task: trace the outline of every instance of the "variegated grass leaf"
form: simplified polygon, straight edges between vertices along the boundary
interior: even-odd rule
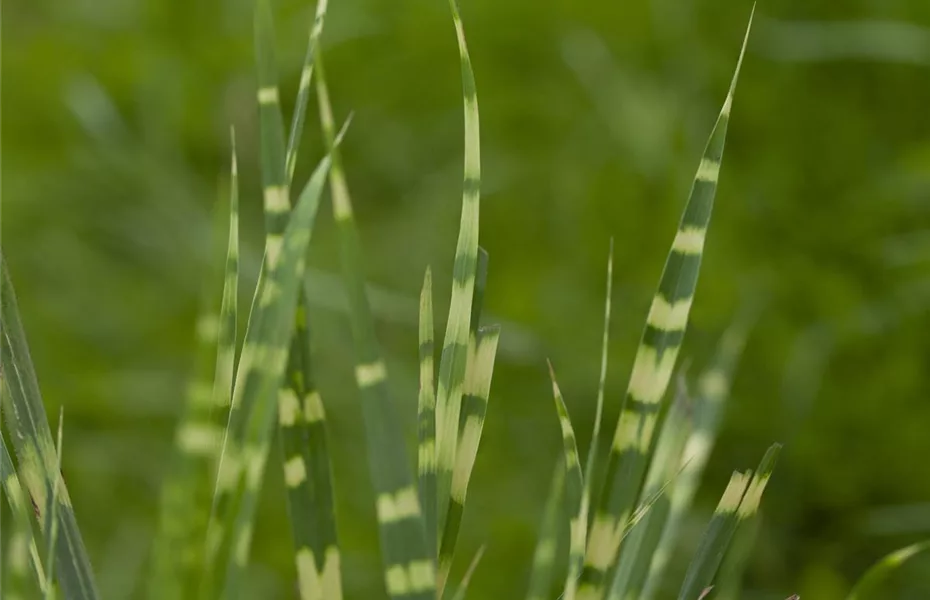
[[[566,501],[569,518],[569,565],[562,599],[567,600],[574,600],[576,593],[584,555],[587,530],[587,506],[583,496],[584,485],[575,436],[569,415],[556,379],[553,367],[549,362],[549,368],[553,389],[553,394],[559,419],[563,441],[564,461],[567,479],[566,492]]]
[[[418,340],[419,344],[418,441],[418,465],[417,472],[419,495],[425,522],[427,544],[429,555],[437,559],[438,538],[436,508],[436,432],[434,370],[434,326],[432,296],[432,279],[431,270],[427,267],[420,298],[420,310]]]
[[[729,484],[700,543],[686,575],[678,599],[683,600],[692,598],[713,583],[721,563],[736,532],[756,516],[762,496],[773,471],[781,448],[781,444],[773,444],[766,452],[754,474],[750,479],[748,470],[742,478],[735,473]]]
[[[665,391],[670,380],[686,329],[697,283],[707,230],[710,222],[730,111],[749,32],[748,28],[726,99],[708,142],[649,312],[616,429],[608,462],[606,479],[591,530],[580,591],[580,600],[598,600],[603,599],[605,579],[616,561],[623,527],[639,496]]]
[[[351,200],[339,153],[334,144],[334,125],[321,52],[316,53],[316,85],[322,131],[332,157],[330,184],[334,215],[340,240],[343,277],[350,306],[350,319],[356,354],[355,379],[360,392],[366,433],[370,475],[376,495],[376,509],[379,526],[386,589],[393,600],[436,600],[436,578],[435,559],[429,548],[416,484],[408,464],[403,434],[388,384],[386,368],[375,332],[374,321],[366,291],[361,245],[352,210]]]
[[[59,485],[56,507],[60,533],[55,548],[56,559],[59,566],[59,580],[63,593],[71,600],[94,600],[99,597],[87,554],[76,521],[67,487],[63,480],[55,483],[61,476],[56,452],[20,318],[14,291],[6,263],[0,256],[0,353],[0,371],[6,391],[6,413],[10,418],[10,429],[18,433],[12,437],[18,459],[20,481],[34,501],[44,511],[47,504],[49,490]]]
[[[254,512],[261,486],[273,429],[277,395],[286,367],[289,343],[294,333],[294,317],[305,266],[305,258],[322,192],[330,165],[329,156],[323,158],[303,190],[284,232],[278,254],[272,257],[267,247],[257,290],[258,302],[254,305],[239,364],[230,415],[230,423],[224,441],[217,477],[213,516],[207,541],[208,563],[212,568],[205,576],[203,595],[207,597],[221,589],[222,573],[215,567],[217,558],[226,563],[225,591],[234,596],[239,587],[238,577],[248,560]]]
[[[663,490],[668,483],[674,488],[685,443],[691,430],[692,406],[683,373],[680,373],[675,398],[664,421],[653,457],[647,473],[643,494],[646,498],[655,496],[655,500],[650,509],[631,530],[621,547],[620,556],[608,596],[609,600],[617,600],[639,597],[647,575],[651,558],[658,544],[670,510],[669,489]]]
[[[539,535],[533,556],[526,600],[547,600],[550,596],[550,592],[555,573],[555,568],[562,499],[564,489],[565,471],[564,462],[560,459],[557,464],[553,474],[540,526],[538,529]]]
[[[857,582],[848,596],[846,600],[866,600],[883,597],[879,592],[880,585],[891,573],[916,555],[930,551],[930,539],[901,548],[890,553],[870,567]]]
[[[670,493],[670,510],[665,527],[658,545],[653,553],[646,582],[642,594],[643,599],[652,598],[664,576],[665,568],[677,542],[681,524],[692,503],[715,441],[719,425],[729,393],[734,373],[745,344],[751,322],[754,318],[754,311],[748,311],[741,314],[722,336],[712,362],[699,377],[697,383],[697,393],[693,409],[694,424],[682,455],[682,471]]]
[[[47,504],[45,508],[45,522],[43,527],[46,537],[47,558],[45,563],[46,567],[46,581],[43,587],[43,593],[45,600],[51,600],[55,597],[54,586],[55,549],[58,539],[59,482],[62,477],[57,477],[49,491]],[[61,460],[63,429],[63,407],[60,408],[56,449],[56,472],[61,473]]]
[[[458,7],[457,0],[449,0],[458,42],[462,77],[464,108],[464,171],[463,204],[453,272],[453,282],[449,313],[440,364],[437,398],[437,436],[438,478],[437,506],[439,531],[444,530],[449,508],[452,480],[456,462],[455,455],[458,448],[458,431],[461,410],[462,388],[466,372],[471,311],[478,257],[480,198],[480,141],[479,118],[475,81]]]
[[[459,443],[453,475],[449,510],[439,552],[439,567],[438,588],[441,593],[450,570],[461,522],[463,517],[468,486],[478,451],[488,406],[489,394],[500,333],[499,326],[494,325],[480,328],[470,348],[466,377],[463,387],[463,402],[459,435]]]
[[[471,562],[451,600],[465,600],[470,582],[483,556],[486,547],[482,545],[476,553]]]
[[[2,480],[2,491],[10,507],[13,518],[13,533],[10,537],[6,558],[9,574],[4,592],[11,597],[18,592],[23,600],[28,597],[25,592],[29,587],[26,572],[31,564],[36,586],[44,596],[47,582],[37,543],[32,528],[27,496],[22,487],[13,462],[1,432],[0,434],[0,480]]]

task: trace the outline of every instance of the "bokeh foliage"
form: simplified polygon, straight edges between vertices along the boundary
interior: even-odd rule
[[[701,500],[705,511],[688,537],[694,543],[733,465],[751,464],[771,439],[785,442],[749,571],[747,594],[837,598],[873,559],[930,531],[928,335],[930,291],[930,6],[920,0],[770,1],[761,4],[741,77],[702,275],[683,354],[702,367],[747,294],[763,292],[766,306],[746,348]],[[243,278],[255,281],[262,237],[251,37],[252,0],[88,0],[68,2],[7,3],[3,17],[3,242],[49,413],[66,406],[64,474],[106,598],[129,597],[154,524],[157,496],[193,355],[193,326],[202,287],[215,259],[211,211],[227,190],[228,126],[237,126],[242,174]],[[504,323],[489,412],[461,536],[462,553],[489,544],[471,587],[476,597],[514,597],[523,589],[559,437],[552,415],[544,358],[553,358],[584,450],[594,413],[606,248],[615,237],[615,300],[605,422],[616,419],[643,319],[711,122],[722,100],[751,3],[742,0],[501,2],[473,0],[461,6],[481,97],[484,185],[481,240],[494,259],[484,309]],[[457,53],[445,2],[332,1],[324,39],[328,78],[338,119],[356,112],[343,152],[372,283],[381,339],[412,443],[416,433],[416,299],[425,265],[432,264],[439,306],[447,306],[461,183],[461,106]],[[325,209],[314,233],[311,282],[320,384],[329,402],[331,440],[348,597],[363,597],[380,584],[360,412],[351,376],[351,338],[338,279],[338,246],[330,212]],[[271,470],[260,519],[251,585],[286,598],[292,569],[280,474]],[[314,7],[308,1],[276,1],[284,98],[293,98]],[[317,125],[310,119],[297,170],[302,181],[323,152]],[[917,577],[928,565],[916,559],[899,591],[922,597]]]

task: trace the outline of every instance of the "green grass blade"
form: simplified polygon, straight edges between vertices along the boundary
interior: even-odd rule
[[[898,549],[887,555],[868,569],[864,575],[859,579],[850,593],[846,600],[868,600],[872,598],[881,598],[880,589],[881,583],[895,570],[911,558],[919,554],[930,551],[930,539]]]
[[[549,368],[553,389],[553,394],[563,439],[565,468],[567,477],[566,498],[570,529],[569,565],[563,596],[563,600],[574,600],[583,563],[587,529],[587,506],[583,497],[583,479],[575,437],[568,411],[557,383],[554,371],[550,362]]]
[[[483,556],[486,547],[482,545],[476,553],[472,560],[457,589],[455,594],[452,596],[452,600],[465,600],[470,582]]]
[[[686,574],[683,585],[678,596],[678,600],[693,600],[700,597],[711,584],[738,522],[737,512],[751,480],[751,471],[744,473],[734,472],[729,483],[699,544],[698,548]]]
[[[437,558],[438,535],[436,518],[436,454],[435,437],[436,433],[434,371],[434,325],[432,299],[432,279],[431,270],[427,267],[420,298],[419,343],[419,370],[418,425],[418,481],[419,495],[425,522],[428,552],[431,557]]]
[[[545,600],[550,597],[550,593],[555,573],[555,566],[558,543],[558,534],[561,503],[564,489],[565,469],[563,462],[559,460],[553,474],[539,530],[539,537],[534,551],[526,600]]]
[[[622,545],[620,556],[608,597],[612,600],[639,598],[647,575],[651,559],[662,534],[670,509],[669,490],[663,491],[669,481],[673,481],[679,469],[682,453],[691,428],[691,401],[682,375],[679,381],[675,399],[665,419],[647,475],[643,496],[656,498],[650,509],[632,529]]]
[[[234,132],[231,132],[230,191],[227,243],[223,292],[218,314],[214,301],[213,276],[208,277],[201,312],[196,330],[196,365],[186,394],[184,412],[175,431],[173,463],[162,485],[158,525],[152,551],[153,561],[147,592],[151,600],[190,598],[196,593],[203,568],[203,541],[206,534],[214,479],[225,426],[228,418],[236,349],[239,252],[238,168]]]
[[[45,520],[44,529],[46,533],[46,547],[48,552],[46,562],[46,583],[43,587],[45,600],[51,600],[55,597],[54,586],[55,549],[58,539],[58,508],[60,504],[59,497],[59,483],[62,479],[59,477],[54,480],[53,486],[49,493],[48,501],[45,510]],[[61,473],[61,460],[63,425],[63,406],[60,411],[56,449],[56,455],[57,461],[56,465],[57,471]]]
[[[49,489],[59,486],[57,508],[60,533],[55,549],[61,587],[68,599],[91,600],[99,597],[85,548],[79,531],[66,484],[62,481],[55,483],[62,476],[56,468],[58,460],[20,318],[13,287],[5,261],[0,256],[0,324],[0,367],[7,392],[6,413],[9,418],[7,422],[19,461],[20,480],[39,507],[46,507]]]
[[[350,319],[356,354],[355,377],[360,392],[366,432],[369,469],[375,493],[386,588],[393,600],[434,600],[436,581],[435,561],[428,548],[425,527],[416,485],[408,463],[403,433],[388,385],[386,368],[375,333],[374,322],[366,291],[361,246],[352,211],[351,200],[338,149],[334,146],[333,121],[321,52],[316,55],[316,84],[322,130],[332,156],[333,165],[330,174],[333,209],[340,239],[343,277],[350,305]]]
[[[765,453],[755,473],[750,479],[747,472],[744,482],[736,473],[731,480],[699,545],[694,558],[686,574],[684,583],[678,596],[679,600],[687,600],[697,597],[701,592],[712,584],[723,559],[736,533],[748,522],[756,516],[762,496],[773,471],[781,448],[781,444],[774,444]]]
[[[283,235],[279,253],[273,257],[267,249],[257,292],[258,300],[250,320],[239,365],[230,415],[230,422],[224,442],[217,477],[213,516],[208,543],[210,571],[206,573],[203,595],[207,597],[219,590],[224,578],[222,572],[214,566],[218,558],[226,563],[226,593],[234,595],[238,588],[238,578],[248,558],[253,518],[274,426],[277,394],[286,368],[289,344],[294,332],[294,320],[305,264],[305,257],[330,163],[329,157],[324,157],[302,192]]]
[[[683,452],[682,470],[670,495],[670,512],[661,538],[653,556],[642,595],[644,599],[652,598],[663,578],[665,569],[677,542],[682,522],[691,506],[711,452],[728,396],[733,376],[745,344],[750,323],[754,316],[753,311],[745,313],[733,323],[723,335],[711,364],[699,377],[694,408],[694,425]]]
[[[479,446],[487,411],[491,383],[500,334],[499,326],[490,326],[479,329],[471,346],[463,392],[463,402],[459,435],[459,447],[457,451],[450,498],[450,505],[439,553],[439,592],[443,590],[451,565],[464,511],[467,490]]]
[[[454,263],[451,301],[440,364],[437,398],[438,514],[438,529],[443,531],[448,512],[458,439],[463,384],[466,371],[471,311],[478,258],[480,183],[481,176],[479,114],[474,76],[456,0],[449,0],[459,48],[464,100],[464,176],[462,213]]]
[[[31,531],[27,530],[18,519],[14,519],[6,548],[4,548],[3,557],[2,587],[0,587],[4,598],[10,600],[24,600],[28,597],[35,595],[30,588],[28,570],[29,572],[29,545],[31,538]]]
[[[724,557],[719,569],[714,590],[714,599],[719,600],[739,600],[741,593],[743,575],[757,540],[761,522],[760,517],[749,520],[738,528]]]
[[[581,600],[598,600],[603,597],[605,579],[616,560],[624,525],[637,501],[648,461],[662,400],[671,377],[684,335],[697,283],[706,234],[710,221],[731,106],[749,31],[747,29],[739,59],[725,102],[709,139],[675,238],[649,312],[616,429],[608,462],[606,480],[592,527],[586,555],[580,595]]]
[[[31,524],[29,502],[17,476],[13,462],[1,433],[0,435],[0,477],[3,492],[10,507],[13,518],[14,531],[11,538],[8,556],[10,571],[14,583],[9,583],[4,593],[13,594],[18,587],[21,591],[21,597],[26,599],[25,590],[29,588],[26,579],[27,562],[31,565],[37,587],[44,596],[47,580]]]

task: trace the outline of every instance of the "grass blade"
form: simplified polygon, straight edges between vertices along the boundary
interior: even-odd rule
[[[584,557],[587,528],[587,507],[583,497],[584,486],[575,437],[568,412],[556,380],[554,371],[550,362],[549,367],[557,413],[559,418],[563,439],[565,467],[567,479],[566,496],[567,507],[570,520],[570,534],[569,565],[563,596],[563,600],[574,600]]]
[[[409,467],[401,428],[388,385],[386,368],[375,333],[373,317],[366,292],[361,246],[352,211],[351,200],[339,153],[334,143],[334,126],[321,52],[316,55],[316,84],[322,130],[332,158],[330,181],[334,214],[340,239],[343,277],[350,305],[350,319],[356,351],[356,381],[360,392],[366,433],[370,475],[375,490],[385,582],[388,593],[394,600],[434,600],[436,580],[435,561],[428,548],[425,527],[416,485]]]
[[[303,132],[305,118],[316,54],[323,29],[329,0],[318,0],[314,18],[311,28],[305,58],[302,69],[298,92],[293,115],[286,153],[286,169],[288,186],[292,182],[296,165],[301,136]]]
[[[21,485],[3,436],[0,433],[0,476],[3,492],[11,509],[14,531],[12,535],[8,552],[8,561],[12,582],[7,584],[6,594],[14,595],[19,588],[22,599],[27,597],[25,591],[28,587],[26,580],[27,561],[31,564],[36,584],[44,596],[47,582],[30,519],[27,497]]]
[[[458,439],[463,384],[466,372],[471,312],[478,258],[480,187],[480,141],[479,116],[474,76],[456,0],[449,1],[458,40],[463,88],[464,120],[464,176],[462,213],[454,263],[452,294],[440,365],[437,399],[438,513],[438,528],[443,531],[448,512]]]
[[[565,470],[563,462],[559,460],[553,475],[539,530],[539,537],[533,556],[527,596],[526,600],[545,600],[550,597],[550,592],[554,576],[555,562],[558,543],[558,529],[562,496],[564,488]]]
[[[643,496],[656,498],[651,508],[633,528],[622,545],[619,561],[608,596],[612,600],[639,598],[648,573],[650,561],[658,544],[670,510],[669,490],[664,489],[668,481],[674,481],[680,466],[682,453],[691,428],[691,402],[683,375],[680,375],[676,396],[663,425],[647,475]]]
[[[471,562],[456,592],[452,597],[452,600],[465,600],[469,584],[483,556],[486,547],[482,545],[476,553]]]
[[[467,490],[479,446],[488,406],[489,394],[500,333],[499,326],[488,326],[478,330],[475,341],[471,343],[471,347],[466,376],[463,388],[463,401],[459,439],[450,497],[450,505],[439,553],[439,583],[438,588],[441,594],[450,569],[464,510]]]
[[[710,221],[730,111],[749,32],[748,28],[726,100],[709,139],[675,238],[649,312],[616,429],[608,462],[606,480],[592,528],[586,555],[580,598],[584,600],[598,600],[603,597],[605,577],[616,561],[624,525],[637,501],[648,461],[662,400],[673,371],[686,328],[698,278],[705,237]]]
[[[860,578],[846,600],[865,600],[882,597],[879,592],[880,585],[892,572],[914,556],[925,552],[930,551],[930,539],[898,549],[887,555],[867,570],[865,574]]]
[[[60,574],[59,579],[63,591],[70,600],[93,600],[99,597],[91,568],[77,524],[66,484],[62,481],[55,483],[62,476],[56,468],[58,460],[20,318],[13,287],[5,261],[0,256],[0,324],[0,370],[7,393],[6,413],[10,418],[7,425],[15,433],[12,437],[19,462],[20,480],[39,507],[46,507],[48,490],[58,485],[57,519],[60,533],[55,549]]]
[[[419,495],[425,521],[427,545],[429,556],[437,558],[438,535],[436,518],[436,454],[435,437],[436,433],[434,371],[434,327],[432,297],[432,279],[431,270],[427,268],[420,297],[419,350],[420,379],[419,384],[418,411],[418,477]]]
[[[49,493],[48,502],[45,509],[45,524],[47,556],[46,565],[46,582],[43,595],[46,600],[51,600],[55,597],[54,588],[54,577],[55,555],[54,549],[57,543],[58,537],[59,482],[61,477],[54,480],[53,486]],[[56,449],[57,471],[61,473],[61,460],[63,425],[63,406],[60,411]]]
[[[698,380],[696,401],[694,407],[694,427],[686,443],[682,458],[682,470],[670,495],[670,513],[659,543],[653,555],[643,594],[645,600],[652,598],[664,576],[665,568],[677,542],[681,525],[691,505],[711,453],[737,364],[744,347],[751,320],[754,318],[754,311],[747,311],[730,326],[723,336],[711,364]]]

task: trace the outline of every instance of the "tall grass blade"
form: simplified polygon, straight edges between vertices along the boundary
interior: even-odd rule
[[[526,600],[546,600],[550,597],[550,593],[555,573],[555,565],[557,549],[562,497],[564,489],[565,469],[563,461],[559,460],[553,474],[539,530],[539,535],[533,556]]]
[[[288,186],[292,183],[304,124],[315,60],[315,55],[318,49],[324,25],[329,0],[318,0],[314,18],[311,28],[297,95],[286,152],[286,169]]]
[[[574,600],[584,557],[587,529],[587,506],[583,497],[583,489],[584,485],[575,436],[569,415],[555,377],[554,370],[550,362],[549,368],[553,389],[553,394],[563,439],[564,461],[567,479],[566,498],[570,532],[569,537],[569,565],[562,599],[567,600]]]
[[[350,319],[356,354],[355,378],[360,392],[366,432],[370,474],[376,495],[376,509],[379,525],[385,583],[388,594],[394,600],[434,600],[436,581],[435,559],[430,552],[416,484],[408,464],[402,431],[388,385],[387,371],[375,333],[374,322],[366,291],[361,246],[352,210],[351,200],[339,153],[334,144],[334,126],[321,52],[316,55],[316,84],[322,130],[332,158],[330,182],[334,214],[340,239],[343,277],[350,305]]]
[[[419,495],[424,517],[428,552],[431,557],[437,559],[438,534],[436,518],[436,434],[434,368],[434,326],[432,296],[432,279],[431,270],[427,267],[420,298],[419,337],[419,384],[418,407],[418,467],[417,471]]]
[[[622,545],[618,566],[614,574],[608,598],[612,600],[639,598],[647,575],[651,558],[658,544],[670,510],[669,489],[664,489],[668,482],[672,482],[670,488],[674,489],[684,447],[691,428],[691,400],[682,374],[679,378],[675,399],[665,419],[647,475],[643,496],[656,498],[650,509],[632,529]]]
[[[53,486],[49,493],[48,502],[45,509],[45,524],[47,556],[46,563],[46,583],[43,587],[45,600],[51,600],[55,597],[54,588],[55,549],[58,538],[58,515],[60,477],[55,479]],[[56,449],[57,471],[61,473],[61,460],[63,425],[63,406],[60,411]]]
[[[743,350],[751,322],[754,318],[755,310],[747,310],[724,333],[711,364],[700,376],[697,383],[697,396],[693,407],[694,422],[693,429],[686,443],[682,458],[682,471],[670,493],[670,512],[659,543],[653,554],[642,596],[644,600],[652,598],[657,590],[677,541],[681,525],[691,505],[711,453],[729,393],[734,373]]]
[[[500,333],[500,329],[497,325],[480,328],[470,346],[470,353],[463,390],[463,402],[459,435],[459,443],[453,475],[449,509],[439,554],[439,589],[441,593],[450,569],[463,515],[468,486],[478,450],[488,407],[489,394]]]
[[[42,594],[45,594],[47,580],[31,524],[29,501],[22,487],[2,434],[0,434],[0,477],[3,494],[6,498],[11,510],[14,529],[7,552],[7,562],[11,576],[3,593],[12,595],[19,589],[22,598],[26,598],[25,591],[28,587],[26,571],[31,564],[36,585]]]
[[[203,542],[206,535],[214,479],[229,409],[236,352],[239,250],[238,166],[234,131],[231,131],[230,188],[228,230],[223,291],[218,314],[214,301],[213,276],[208,277],[196,330],[196,365],[186,393],[184,413],[175,431],[173,462],[162,484],[158,524],[152,551],[152,569],[149,577],[147,593],[150,600],[192,598],[196,593],[203,568]]]
[[[47,506],[48,491],[58,485],[59,491],[56,506],[60,535],[55,547],[56,559],[59,565],[59,579],[62,590],[69,600],[93,600],[99,597],[85,548],[79,531],[66,484],[62,481],[55,483],[61,477],[56,452],[20,318],[14,291],[6,263],[0,255],[0,355],[0,370],[7,393],[6,413],[9,417],[8,427],[17,434],[12,436],[18,460],[20,480],[25,485],[27,492],[42,509]]]
[[[481,546],[473,558],[456,591],[451,600],[465,600],[467,593],[468,587],[475,572],[483,556],[485,550],[485,546]]]
[[[738,528],[725,554],[717,575],[717,582],[714,589],[714,599],[719,600],[738,600],[741,595],[742,581],[743,575],[750,558],[757,539],[761,523],[761,519],[757,517],[750,519]]]
[[[847,597],[847,600],[866,600],[885,597],[880,592],[881,583],[895,570],[916,555],[930,551],[930,539],[898,549],[887,555],[868,569],[864,575],[858,580],[853,589]]]
[[[449,503],[457,449],[463,384],[466,372],[471,312],[478,258],[480,183],[481,178],[479,117],[475,81],[458,7],[457,0],[449,0],[459,48],[464,100],[464,176],[462,213],[454,263],[451,301],[441,358],[437,396],[438,516],[439,531],[443,531],[449,510]]]
[[[621,410],[608,462],[606,479],[590,535],[580,593],[581,600],[598,600],[604,596],[605,578],[617,559],[623,528],[639,496],[664,395],[673,371],[685,332],[698,278],[706,233],[709,226],[731,107],[749,31],[748,27],[740,56],[725,102],[709,139],[694,181],[693,187],[659,283],[658,291],[653,300],[633,367],[628,389]]]

